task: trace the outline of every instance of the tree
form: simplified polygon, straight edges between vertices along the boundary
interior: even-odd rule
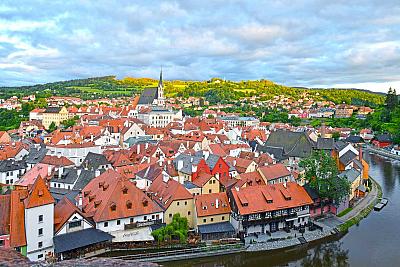
[[[54,120],[49,126],[48,131],[51,132],[55,131],[57,129],[57,125],[56,127]]]
[[[333,132],[332,134],[332,138],[336,140],[337,141],[340,137],[340,133],[338,132]]]
[[[318,192],[321,202],[321,207],[323,207],[323,202],[322,200],[327,199],[335,203],[339,203],[345,199],[348,195],[350,191],[350,184],[346,177],[339,177],[338,169],[335,160],[328,154],[321,150],[314,153],[309,157],[300,161],[299,166],[305,169],[305,179],[309,186]]]
[[[188,227],[188,222],[187,218],[183,217],[181,217],[179,213],[175,214],[174,213],[171,223],[152,232],[152,236],[156,239],[155,240],[159,242],[170,241],[175,238],[175,239],[179,239],[181,243],[185,243],[187,239],[189,226]]]
[[[386,109],[390,111],[394,109],[398,104],[398,98],[396,92],[396,90],[390,87],[386,96],[385,103]]]

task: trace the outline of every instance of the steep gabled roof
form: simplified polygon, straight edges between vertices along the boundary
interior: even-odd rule
[[[54,210],[54,219],[55,229],[54,227],[55,232],[58,232],[61,228],[70,218],[73,214],[77,213],[81,215],[81,216],[85,218],[84,214],[66,197],[65,197],[55,205]]]
[[[27,190],[13,190],[11,193],[11,201],[10,224],[10,246],[14,248],[24,246],[26,245],[25,226],[25,215],[24,200],[27,196],[28,192]]]
[[[310,156],[315,148],[315,144],[309,137],[305,132],[295,132],[280,130],[271,133],[266,141],[265,145],[270,147],[283,148],[284,152],[284,155],[292,157],[297,157],[304,158]]]
[[[45,183],[44,179],[39,176],[36,180],[32,187],[29,191],[28,197],[24,200],[25,208],[33,208],[39,206],[56,203],[55,202],[55,201],[47,187]]]
[[[278,163],[276,164],[264,166],[259,168],[259,171],[268,181],[283,177],[290,176],[291,174],[288,170],[283,164]]]
[[[180,183],[172,179],[170,179],[166,182],[163,181],[162,177],[160,177],[152,183],[148,191],[154,193],[154,199],[165,209],[167,209],[173,201],[179,200],[192,199],[193,195]]]
[[[0,215],[1,213],[0,220],[0,236],[3,235],[8,235],[10,232],[10,221],[11,201],[11,195],[0,195]]]
[[[156,87],[152,87],[154,88],[145,88],[141,94],[138,103],[138,105],[151,105],[156,98],[157,100],[158,94],[158,88]]]

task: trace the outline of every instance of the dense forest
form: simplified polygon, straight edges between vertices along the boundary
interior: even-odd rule
[[[296,88],[279,85],[267,80],[240,81],[236,82],[214,78],[208,81],[181,81],[177,80],[169,81],[164,81],[166,96],[173,96],[187,98],[191,96],[200,97],[204,97],[212,104],[233,102],[243,97],[260,96],[261,100],[266,100],[278,95],[284,95],[292,98],[296,100],[303,96],[305,93],[317,100],[328,100],[337,103],[346,103],[350,104],[374,106],[384,103],[384,95],[373,93],[368,91],[352,89],[318,89]],[[102,97],[107,97],[130,96],[134,94],[138,94],[146,87],[157,86],[158,81],[154,79],[142,78],[126,78],[119,80],[114,76],[101,77],[57,82],[30,86],[12,87],[0,87],[0,98],[8,98],[14,95],[19,96],[23,96],[35,93],[40,98],[48,97],[52,95],[63,96],[78,96],[84,99],[90,99]]]

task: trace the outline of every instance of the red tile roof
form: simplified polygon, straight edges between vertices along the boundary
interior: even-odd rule
[[[59,201],[56,205],[54,209],[54,223],[55,229],[54,227],[55,232],[58,232],[61,228],[68,220],[73,214],[77,213],[79,214],[83,217],[85,217],[84,214],[67,198],[65,197]]]
[[[83,194],[83,208],[84,212],[93,214],[93,221],[98,222],[112,220],[121,218],[132,217],[146,214],[150,214],[162,211],[161,207],[154,202],[145,194],[131,182],[114,170],[108,170],[94,179],[82,190]]]
[[[264,166],[259,168],[259,173],[260,171],[268,181],[271,180],[276,179],[281,177],[290,176],[291,174],[289,171],[283,164],[279,163],[277,164],[270,165]]]
[[[240,215],[244,215],[257,213],[278,210],[297,207],[305,205],[309,205],[314,203],[303,187],[294,182],[290,182],[285,185],[283,184],[279,184],[255,186],[237,189],[235,188],[232,190],[232,194]],[[267,200],[273,200],[268,204]]]
[[[13,190],[11,193],[11,201],[10,224],[10,246],[14,248],[24,246],[26,245],[25,226],[25,211],[24,204],[23,200],[27,197],[28,191],[26,190]]]
[[[56,166],[74,166],[74,163],[70,160],[64,156],[55,156],[47,155],[42,159],[41,163]]]
[[[0,215],[1,213],[0,220],[0,236],[3,235],[8,235],[10,232],[10,220],[11,200],[11,195],[0,195]]]
[[[196,212],[198,217],[210,216],[215,215],[224,214],[228,214],[232,211],[231,210],[226,192],[223,192],[219,193],[215,193],[195,196],[194,201],[195,199]]]
[[[157,178],[150,186],[148,191],[154,193],[154,199],[161,205],[166,209],[168,208],[173,201],[179,200],[192,199],[193,197],[191,193],[180,183],[170,178],[167,182],[162,181],[162,177]]]
[[[44,179],[39,176],[36,180],[32,187],[30,188],[28,196],[24,201],[25,208],[31,208],[55,203],[55,201],[50,192],[44,180]]]

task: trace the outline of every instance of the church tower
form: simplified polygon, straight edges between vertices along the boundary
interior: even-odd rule
[[[162,67],[160,71],[160,76],[157,89],[157,105],[162,106],[166,105],[165,104],[164,92],[163,88],[162,71]]]

